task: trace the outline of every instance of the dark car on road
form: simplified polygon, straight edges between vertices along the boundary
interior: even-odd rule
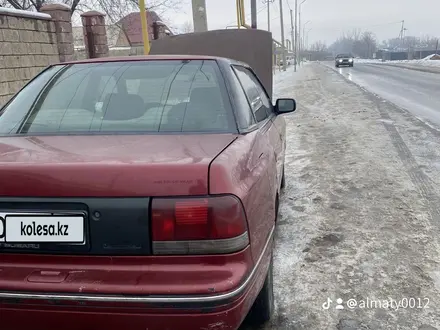
[[[346,66],[353,67],[354,65],[354,57],[350,54],[340,54],[336,56],[335,61],[335,67]]]
[[[296,110],[294,99],[278,99],[274,105],[255,72],[246,64],[222,58],[199,56],[145,56],[141,57],[93,59],[50,66],[30,82],[0,110],[0,280],[0,327],[5,330],[102,329],[158,330],[163,329],[237,329],[248,314],[251,321],[260,324],[270,319],[274,307],[272,260],[274,233],[281,190],[285,185],[284,164],[286,145],[286,123],[282,115]]]

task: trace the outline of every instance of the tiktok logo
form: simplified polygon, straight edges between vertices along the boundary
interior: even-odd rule
[[[331,304],[333,301],[329,298],[327,298],[327,301],[322,304],[322,308],[325,310],[328,310],[330,308]]]

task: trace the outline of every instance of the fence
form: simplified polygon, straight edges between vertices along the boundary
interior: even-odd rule
[[[42,13],[34,13],[25,11],[0,8],[0,106],[5,103],[28,81],[48,65],[62,61],[71,60],[73,53],[73,45],[71,37],[70,9],[64,5],[53,4],[42,7]]]
[[[70,8],[62,4],[49,4],[43,6],[40,13],[12,9],[0,8],[0,108],[31,79],[49,65],[79,59],[114,56],[141,55],[144,49],[140,46],[132,47],[108,47],[104,14],[94,11],[81,14],[84,43],[84,47],[74,47]]]

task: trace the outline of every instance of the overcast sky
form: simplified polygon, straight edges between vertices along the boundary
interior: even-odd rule
[[[401,26],[400,21],[405,20],[405,25],[408,30],[407,35],[421,36],[428,34],[433,36],[440,37],[440,0],[307,0],[301,7],[302,23],[309,21],[306,30],[311,29],[309,33],[309,43],[319,40],[325,41],[329,44],[337,38],[343,31],[358,28],[371,31],[375,33],[379,41],[398,36]],[[206,0],[208,20],[208,26],[209,30],[223,29],[227,26],[236,24],[235,0]],[[280,40],[281,33],[280,14],[280,0],[275,0],[271,5],[271,29],[275,39]],[[168,13],[174,24],[182,24],[187,21],[192,21],[192,9],[190,0],[185,0],[180,13]],[[284,11],[284,21],[286,38],[290,37],[290,19],[289,6],[294,9],[295,0],[281,0]],[[257,0],[258,16],[258,28],[267,30],[267,7],[262,0]],[[250,0],[245,0],[246,5],[247,23],[250,23]],[[303,0],[298,0],[299,4]]]

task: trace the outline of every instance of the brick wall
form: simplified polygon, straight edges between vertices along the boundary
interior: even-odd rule
[[[39,18],[33,17],[19,17],[20,12],[16,13],[0,12],[0,105],[4,104],[13,95],[28,81],[43,69],[50,64],[59,62],[59,57],[54,23],[49,16],[45,19],[43,13]]]
[[[41,9],[43,13],[37,13],[19,10],[0,8],[0,107],[4,104],[31,79],[43,70],[48,65],[70,60],[73,53],[73,41],[70,18],[70,8],[60,4],[51,4],[45,6]]]

